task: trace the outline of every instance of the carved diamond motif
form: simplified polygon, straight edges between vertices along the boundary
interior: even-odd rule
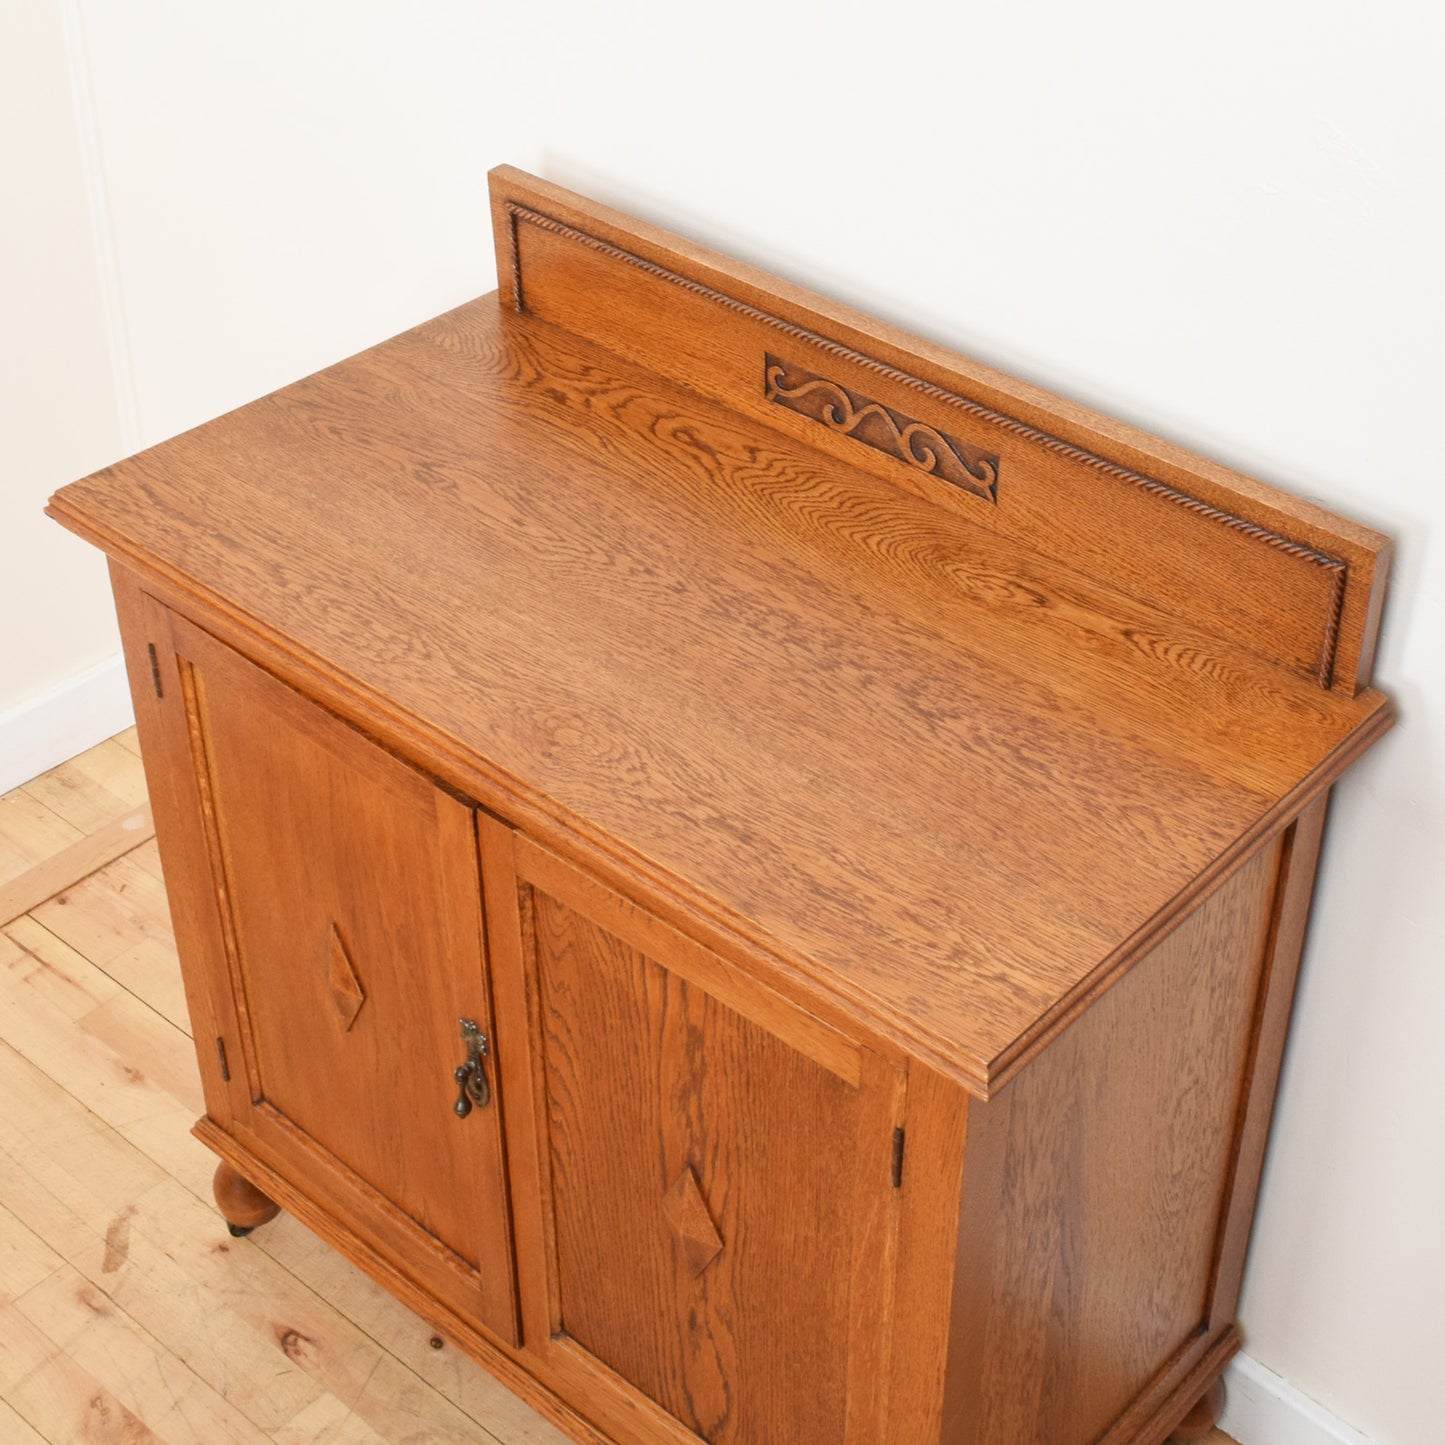
[[[692,1169],[687,1166],[664,1197],[662,1210],[678,1236],[690,1274],[696,1279],[723,1249],[724,1243],[711,1217]]]
[[[330,995],[344,1030],[350,1031],[366,1000],[366,995],[342,940],[336,924],[331,923],[322,952],[322,966],[326,969]]]

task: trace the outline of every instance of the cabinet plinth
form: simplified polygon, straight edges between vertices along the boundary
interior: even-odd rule
[[[1197,1428],[1238,1337],[1233,1318],[1330,787],[1392,718],[1368,677],[1389,547],[1375,533],[506,168],[492,178],[503,290],[58,493],[51,513],[108,552],[207,1104],[196,1132],[221,1156],[216,1199],[235,1230],[290,1209],[579,1440],[633,1445],[1154,1445]]]

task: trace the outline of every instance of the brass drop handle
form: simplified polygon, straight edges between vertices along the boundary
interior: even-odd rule
[[[489,1052],[487,1037],[473,1020],[462,1018],[460,1022],[461,1037],[467,1050],[467,1062],[456,1067],[452,1075],[459,1088],[459,1096],[454,1106],[457,1117],[464,1119],[471,1113],[473,1106],[485,1107],[490,1103],[491,1092],[482,1061]]]

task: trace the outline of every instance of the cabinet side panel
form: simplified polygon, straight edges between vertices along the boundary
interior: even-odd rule
[[[249,1109],[250,1095],[243,1060],[242,1034],[231,994],[226,949],[204,830],[186,781],[195,773],[184,707],[180,705],[182,688],[166,611],[143,591],[136,576],[112,561],[110,575],[123,641],[145,771],[208,1117],[225,1124]]]
[[[1283,855],[1246,1093],[1242,1106],[1228,1203],[1219,1242],[1219,1255],[1211,1304],[1211,1325],[1219,1325],[1232,1319],[1237,1305],[1298,974],[1329,799],[1325,793],[1304,812],[1287,834]]]
[[[987,1445],[1000,1440],[1041,1445],[1083,1445],[1098,1440],[1141,1395],[1205,1347],[1222,1220],[1235,1163],[1237,1126],[1253,1047],[1261,977],[1269,940],[1282,847],[1278,839],[1259,852],[992,1102],[970,1107],[944,1439],[951,1445]]]

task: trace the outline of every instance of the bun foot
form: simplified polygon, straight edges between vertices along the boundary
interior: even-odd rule
[[[1196,1403],[1176,1428],[1165,1445],[1192,1445],[1205,1439],[1215,1428],[1223,1412],[1225,1400],[1225,1390],[1222,1380],[1216,1379]]]
[[[277,1205],[226,1163],[222,1162],[218,1165],[213,1178],[213,1193],[220,1212],[227,1223],[230,1234],[238,1238],[246,1236],[256,1227],[274,1218],[280,1211]]]

